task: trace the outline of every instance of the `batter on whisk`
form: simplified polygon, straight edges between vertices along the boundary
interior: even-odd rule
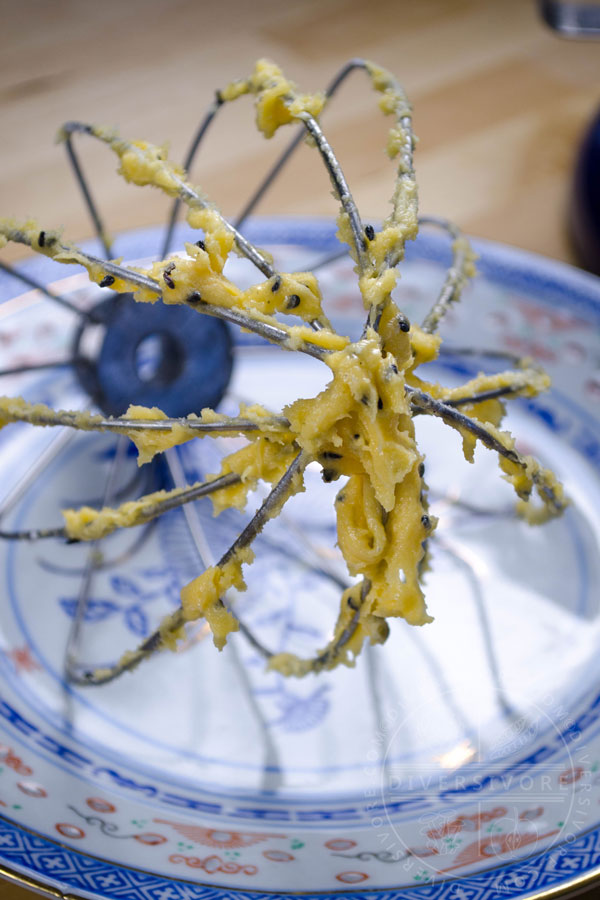
[[[324,94],[300,94],[274,63],[261,60],[249,78],[236,81],[217,94],[218,106],[249,93],[255,96],[257,126],[267,138],[283,125],[300,122],[325,163],[340,207],[337,236],[349,247],[367,317],[362,334],[356,342],[332,330],[316,277],[308,272],[278,273],[268,255],[248,242],[167,157],[165,149],[140,141],[129,141],[104,128],[68,122],[61,135],[83,132],[107,144],[120,159],[120,175],[139,186],[155,186],[188,206],[187,222],[204,233],[197,242],[185,244],[185,255],[167,256],[144,270],[94,258],[63,238],[61,234],[31,222],[0,221],[3,240],[19,241],[60,262],[83,264],[94,282],[120,292],[132,291],[139,303],[183,304],[205,315],[219,317],[255,332],[286,350],[307,353],[328,365],[332,379],[317,397],[297,400],[277,414],[257,406],[240,409],[239,417],[227,418],[207,409],[183,419],[169,419],[160,409],[133,406],[120,418],[56,411],[12,398],[0,398],[0,424],[22,420],[39,425],[60,425],[125,433],[138,446],[141,463],[181,442],[212,434],[245,434],[249,443],[224,459],[220,470],[200,485],[150,495],[113,510],[66,510],[64,529],[50,529],[48,535],[89,541],[120,527],[131,527],[204,493],[212,497],[215,513],[229,507],[242,508],[260,481],[273,485],[270,495],[220,560],[181,589],[181,606],[163,621],[159,630],[111,670],[89,673],[88,682],[99,684],[132,667],[161,646],[175,646],[187,622],[205,618],[220,649],[240,623],[223,599],[229,588],[244,589],[243,567],[252,564],[254,538],[292,495],[304,489],[303,473],[310,462],[320,463],[324,481],[344,480],[335,500],[338,544],[355,583],[343,592],[332,640],[311,659],[261,649],[270,668],[295,677],[354,662],[366,639],[379,644],[388,637],[387,618],[400,616],[415,626],[429,622],[421,581],[436,520],[429,513],[423,459],[415,440],[414,415],[436,415],[458,432],[467,460],[472,461],[477,440],[499,455],[501,469],[519,497],[518,510],[534,524],[563,511],[567,501],[553,473],[515,449],[514,437],[500,428],[507,396],[534,396],[549,386],[549,378],[528,360],[521,361],[516,369],[492,375],[482,374],[456,389],[429,382],[422,368],[437,358],[441,342],[436,329],[475,269],[469,244],[453,225],[435,219],[452,236],[454,260],[441,293],[420,326],[408,321],[392,298],[406,241],[415,238],[419,227],[410,106],[395,77],[370,62],[354,61],[369,77],[384,114],[395,117],[385,150],[398,164],[391,213],[379,229],[363,224],[342,171],[317,119],[327,99]],[[223,272],[232,251],[248,257],[265,277],[260,283],[241,291]],[[277,318],[281,313],[301,320],[296,326]]]

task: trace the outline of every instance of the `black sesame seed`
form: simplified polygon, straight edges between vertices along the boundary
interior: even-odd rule
[[[163,277],[165,282],[170,289],[174,289],[175,287],[175,283],[174,281],[169,274],[165,271],[163,273]]]
[[[204,241],[200,239],[196,242],[196,246],[198,247],[204,251],[206,251],[206,246]]]
[[[361,398],[361,402],[366,406],[370,405],[369,404],[369,397],[365,394],[363,394]]]
[[[189,295],[187,299],[187,303],[192,304],[203,302],[202,298],[199,292],[195,291]]]
[[[392,363],[391,368],[391,369],[394,374],[398,374],[398,369],[396,365]]]
[[[292,294],[287,298],[286,307],[288,309],[293,309],[299,306],[301,299],[297,294]]]
[[[351,594],[347,599],[347,603],[349,607],[355,611],[359,611],[359,605],[355,603],[353,598]]]
[[[418,468],[418,473],[421,478],[424,476],[425,471],[425,467],[424,463],[420,463],[419,467]]]
[[[378,398],[378,403],[377,403],[379,411],[383,409],[383,402],[381,398]]]
[[[365,233],[368,240],[370,241],[374,240],[375,236],[375,232],[373,226],[368,224],[365,228]]]
[[[410,322],[407,317],[402,314],[400,314],[397,319],[398,325],[401,331],[406,333],[406,332],[410,331]]]
[[[336,502],[344,502],[345,500],[345,494],[342,492],[338,494],[336,498]]]
[[[430,519],[428,515],[423,515],[421,519],[421,522],[423,526],[428,531],[431,525]]]
[[[333,480],[337,477],[338,473],[335,469],[322,469],[322,480],[327,483],[331,482]]]
[[[360,434],[357,433],[353,435],[353,438],[356,440],[360,438]]]
[[[271,292],[275,293],[279,291],[281,286],[281,277],[277,275],[271,287]]]
[[[39,234],[38,239],[38,243],[41,248],[45,245],[45,231],[41,230]]]
[[[107,274],[102,279],[99,283],[99,287],[109,287],[114,284],[116,278],[111,275]]]
[[[384,643],[387,639],[389,635],[390,631],[389,625],[385,620],[381,619],[377,624],[378,640],[379,643]],[[409,853],[412,851],[408,851]]]
[[[342,454],[336,453],[338,452],[329,451],[325,451],[320,455],[324,459],[340,459],[342,458]]]

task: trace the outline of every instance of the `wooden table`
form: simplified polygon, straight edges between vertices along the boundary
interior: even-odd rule
[[[580,138],[600,99],[600,44],[560,40],[538,20],[534,0],[371,0],[369,4],[355,0],[259,0],[209,4],[200,0],[71,2],[26,0],[3,4],[0,64],[0,211],[20,217],[33,215],[47,227],[62,224],[74,240],[93,233],[61,148],[52,143],[58,126],[69,118],[118,125],[124,135],[160,143],[170,138],[172,157],[180,159],[202,113],[220,85],[249,72],[255,59],[263,55],[278,61],[295,81],[308,90],[323,87],[343,62],[355,55],[370,57],[399,74],[415,106],[415,127],[420,139],[416,160],[422,211],[449,216],[470,233],[523,247],[555,258],[573,261],[565,226],[572,167]],[[323,116],[323,125],[340,158],[363,215],[378,218],[386,214],[394,170],[381,151],[388,123],[380,115],[362,77],[356,73]],[[192,175],[227,215],[239,208],[288,136],[282,133],[267,144],[253,132],[250,103],[242,101],[222,113]],[[155,191],[127,186],[115,175],[115,161],[104,147],[81,141],[85,165],[112,230],[154,224],[164,216],[165,200]],[[333,216],[336,209],[327,179],[311,149],[304,146],[261,207],[259,212]],[[33,895],[20,887],[1,886],[2,900],[26,900]]]
[[[54,3],[24,1],[8,4],[3,14],[0,95],[0,208],[18,217],[32,215],[47,225],[62,224],[73,239],[91,235],[91,227],[60,147],[54,144],[55,131],[68,118],[119,126],[123,134],[160,143],[170,139],[173,158],[181,159],[195,126],[218,86],[247,73],[260,55],[277,60],[295,81],[308,89],[322,88],[346,59],[358,54],[375,59],[401,76],[415,107],[415,127],[420,140],[416,156],[422,211],[449,216],[470,233],[513,244],[561,259],[571,259],[564,222],[573,162],[581,134],[600,100],[600,43],[560,40],[539,21],[533,0],[376,0],[369,5],[351,0],[307,0],[288,4],[273,0],[210,5],[196,0]],[[393,169],[381,151],[388,122],[379,114],[364,77],[356,73],[323,117],[323,125],[341,159],[363,215],[380,217],[387,212]],[[250,101],[241,101],[221,114],[192,175],[226,214],[234,213],[289,135],[281,133],[268,143],[254,133]],[[166,206],[158,191],[125,186],[115,173],[115,159],[105,148],[83,139],[80,144],[97,195],[113,229],[157,223]],[[331,216],[336,210],[325,174],[311,149],[304,147],[259,211]]]

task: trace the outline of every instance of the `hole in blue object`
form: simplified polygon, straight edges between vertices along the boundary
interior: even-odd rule
[[[183,355],[182,348],[173,335],[165,332],[156,332],[144,336],[139,342],[135,351],[135,368],[140,381],[148,384],[161,385],[167,385],[176,380],[183,368]]]

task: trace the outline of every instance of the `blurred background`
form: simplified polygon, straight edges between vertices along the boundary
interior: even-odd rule
[[[56,131],[65,120],[76,119],[117,126],[125,136],[170,143],[172,159],[181,160],[199,120],[218,87],[249,73],[257,57],[271,57],[304,89],[323,88],[343,62],[356,55],[372,58],[398,75],[411,98],[419,143],[416,159],[422,211],[448,216],[471,234],[505,242],[560,259],[574,261],[565,223],[577,147],[600,102],[600,42],[562,39],[545,24],[534,0],[325,0],[204,2],[200,0],[102,0],[2,2],[0,105],[0,204],[2,215],[34,216],[47,228],[61,223],[73,240],[91,236],[92,230],[66,161],[64,149],[54,143]],[[382,152],[387,127],[363,76],[355,72],[323,115],[323,127],[339,155],[364,217],[383,218],[392,188],[393,167]],[[289,136],[283,128],[269,143],[255,133],[251,101],[246,98],[223,110],[197,160],[192,177],[227,215],[236,212]],[[82,138],[77,145],[111,231],[156,223],[163,217],[166,202],[157,191],[126,186],[115,174],[115,158],[103,147]],[[313,151],[303,147],[258,212],[326,216],[336,213],[329,183]],[[24,251],[11,249],[13,259]]]
[[[1,0],[0,67],[0,213],[18,217],[35,216],[44,227],[64,225],[68,236],[79,241],[93,232],[62,148],[53,142],[61,123],[72,118],[119,127],[124,136],[170,143],[172,159],[181,160],[200,119],[218,87],[249,73],[257,57],[272,57],[304,90],[322,89],[349,57],[365,56],[392,70],[403,82],[414,105],[414,122],[419,141],[416,159],[422,211],[450,217],[470,234],[515,245],[550,257],[576,262],[566,223],[574,168],[581,140],[600,103],[600,42],[562,39],[544,23],[535,0],[294,0],[207,2],[203,0],[53,0]],[[386,216],[394,171],[383,150],[387,128],[364,78],[356,72],[323,115],[323,126],[343,165],[363,216],[376,219]],[[191,177],[228,216],[240,209],[289,136],[283,131],[268,143],[255,132],[251,102],[245,99],[223,110],[199,156]],[[82,138],[78,145],[96,196],[112,232],[162,222],[167,205],[159,192],[125,185],[115,172],[115,158],[103,147]],[[258,212],[329,217],[337,212],[328,181],[314,152],[303,146]],[[2,884],[0,894],[7,900],[32,898],[25,888]],[[19,258],[23,248],[8,248],[5,258]]]

